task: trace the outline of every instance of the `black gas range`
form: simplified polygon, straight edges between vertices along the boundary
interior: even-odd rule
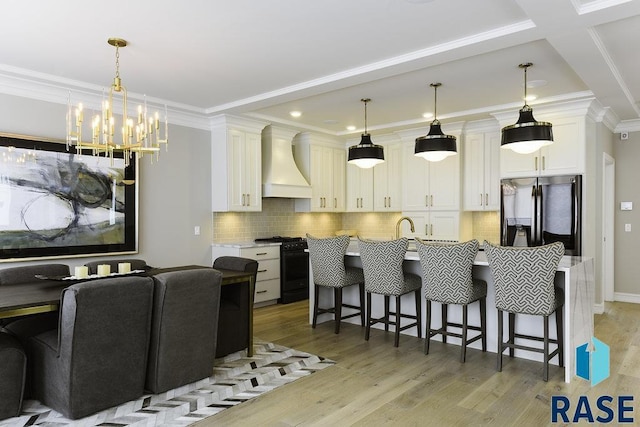
[[[278,302],[287,303],[308,299],[309,281],[309,264],[307,248],[307,241],[301,237],[292,237],[274,236],[272,237],[254,239],[256,243],[281,243],[280,250],[280,264],[281,296]]]

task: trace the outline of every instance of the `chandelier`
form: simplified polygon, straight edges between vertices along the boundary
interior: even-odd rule
[[[66,140],[67,150],[74,145],[78,154],[85,150],[90,150],[94,156],[103,155],[112,159],[114,152],[122,152],[127,167],[134,152],[141,157],[147,154],[155,154],[156,160],[159,155],[160,145],[164,144],[168,150],[168,132],[167,109],[165,104],[164,123],[161,123],[159,112],[152,114],[147,111],[146,98],[144,104],[138,106],[135,116],[129,117],[127,98],[127,90],[122,84],[119,71],[119,48],[127,46],[127,42],[119,38],[109,38],[108,43],[116,48],[116,72],[113,82],[110,86],[107,99],[102,99],[101,114],[94,114],[91,123],[91,142],[83,141],[82,132],[84,117],[83,106],[80,102],[74,110],[71,105],[71,97],[69,97],[66,121],[67,135]],[[114,115],[114,108],[117,102],[121,105],[122,116],[119,126]]]

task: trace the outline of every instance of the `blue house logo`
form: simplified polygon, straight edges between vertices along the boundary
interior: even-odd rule
[[[591,386],[595,386],[610,376],[610,349],[608,345],[592,336],[591,341],[594,349],[590,350],[588,342],[581,345],[576,348],[576,376],[591,382]]]

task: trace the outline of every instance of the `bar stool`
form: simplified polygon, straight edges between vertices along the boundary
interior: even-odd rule
[[[548,381],[549,360],[558,355],[559,366],[564,366],[563,331],[563,319],[562,310],[564,303],[564,291],[554,286],[554,277],[565,250],[563,244],[559,242],[537,247],[505,247],[493,245],[485,241],[484,246],[495,285],[495,302],[498,313],[498,351],[497,370],[502,371],[502,355],[505,349],[509,347],[510,357],[514,357],[514,350],[519,349],[543,353],[543,380]],[[543,315],[544,323],[544,332],[543,337],[515,333],[515,324],[516,314]],[[556,339],[549,339],[549,316],[555,311],[556,318]],[[516,344],[515,338],[543,342],[543,349],[534,347]],[[505,311],[509,313],[508,320],[509,340],[503,343],[503,315]],[[551,353],[549,347],[549,343],[556,344],[556,349]]]
[[[359,245],[365,280],[365,289],[367,297],[367,317],[365,339],[369,340],[371,324],[384,323],[385,331],[389,331],[389,325],[395,325],[395,335],[394,346],[398,348],[400,331],[416,327],[418,338],[421,338],[421,302],[420,295],[422,284],[420,276],[403,271],[403,262],[408,246],[408,238],[401,238],[396,240],[386,241],[376,241],[359,239]],[[385,313],[384,317],[372,319],[372,311],[371,306],[372,294],[379,294],[384,296]],[[415,315],[403,314],[401,310],[401,296],[414,292],[416,308]],[[390,311],[390,296],[395,296],[395,312]],[[413,320],[414,322],[401,326],[402,318]],[[390,315],[395,315],[395,321],[390,321]]]
[[[344,259],[350,239],[347,235],[325,238],[316,238],[307,234],[307,242],[312,269],[314,285],[314,306],[312,328],[316,327],[318,314],[334,313],[334,333],[339,334],[341,321],[345,319],[360,316],[362,327],[365,323],[364,286],[364,277],[362,269],[354,267],[345,267]],[[355,284],[359,286],[360,305],[344,304],[342,298],[344,288]],[[334,304],[331,308],[319,308],[319,287],[333,288],[334,294]],[[345,316],[341,315],[343,306],[357,311]]]
[[[428,243],[416,238],[417,249],[423,273],[427,314],[424,353],[428,354],[431,337],[441,334],[442,342],[446,344],[447,336],[461,338],[461,349],[460,362],[465,363],[467,345],[482,339],[482,351],[486,351],[487,342],[486,335],[486,304],[487,286],[486,281],[472,278],[472,269],[479,245],[477,239],[455,244],[437,243]],[[431,329],[431,301],[440,302],[442,313],[441,329]],[[468,305],[479,301],[480,313],[480,327],[468,325]],[[448,322],[448,308],[449,304],[462,305],[462,323]],[[472,338],[467,338],[469,329],[481,332]],[[447,329],[451,327],[461,329],[461,334]]]

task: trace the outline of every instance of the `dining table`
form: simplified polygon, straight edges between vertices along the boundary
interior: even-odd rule
[[[107,276],[92,276],[82,279],[34,277],[33,282],[0,286],[0,319],[7,319],[47,312],[58,311],[62,290],[73,284],[85,281],[99,279],[105,277],[125,276],[114,274]],[[254,292],[255,286],[253,273],[222,269],[215,269],[222,273],[222,286],[249,284],[249,297],[246,303],[249,307],[247,354],[250,358],[253,354],[253,316]],[[166,272],[201,268],[212,268],[207,266],[191,265],[164,268],[153,268],[145,271],[129,273],[132,275],[151,276]]]

